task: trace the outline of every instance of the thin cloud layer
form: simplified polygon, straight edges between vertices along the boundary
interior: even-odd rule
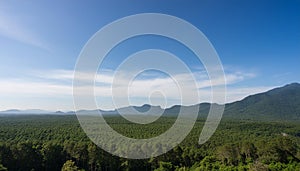
[[[38,36],[31,31],[25,26],[24,26],[19,22],[21,21],[16,20],[16,18],[11,17],[3,12],[0,11],[0,36],[3,36],[23,43],[37,47],[42,49],[49,50],[47,46],[38,38]]]
[[[191,89],[187,92],[192,94],[198,91],[200,97],[198,102],[209,102],[218,103],[220,99],[211,100],[211,82],[205,74],[204,72],[195,72],[194,74],[196,79],[195,83],[185,74],[179,74],[172,77],[144,78],[140,78],[132,81],[128,87],[125,83],[129,80],[118,80],[118,91],[128,91],[130,101],[135,105],[139,105],[145,103],[149,103],[158,104],[165,101],[160,98],[166,98],[167,104],[159,104],[168,107],[180,103],[181,96],[176,81],[187,85],[197,83],[197,90]],[[19,80],[4,80],[0,81],[0,92],[3,97],[8,96],[11,98],[18,98],[23,97],[40,99],[41,98],[49,98],[53,97],[60,98],[66,98],[71,102],[73,89],[72,87],[73,71],[69,70],[50,70],[52,71],[39,72],[27,80],[17,79]],[[114,80],[113,71],[106,71],[96,75],[95,87],[82,86],[80,89],[80,94],[84,97],[87,89],[94,88],[95,96],[100,98],[99,103],[103,103],[104,108],[108,109],[112,109],[116,107],[111,105],[112,96],[128,101],[128,97],[123,94],[113,94],[111,86]],[[254,77],[254,74],[236,72],[226,74],[227,86],[227,102],[239,100],[249,95],[265,91],[274,87],[253,87],[235,88],[231,85]],[[82,73],[80,79],[85,80],[91,77],[89,73]],[[182,105],[189,105],[193,103],[192,101],[186,101],[187,104]],[[39,78],[39,81],[35,81],[31,78]],[[218,79],[213,81],[217,86],[218,82]],[[123,75],[127,75],[125,71]],[[68,111],[72,109],[64,109]]]

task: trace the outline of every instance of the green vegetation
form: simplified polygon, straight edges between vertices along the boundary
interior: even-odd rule
[[[300,126],[299,122],[263,122],[223,120],[215,133],[208,142],[202,145],[197,144],[204,120],[198,120],[192,131],[186,139],[178,146],[164,155],[146,160],[130,160],[113,156],[103,150],[92,143],[86,136],[82,130],[77,120],[76,116],[68,115],[64,116],[44,115],[39,116],[4,116],[0,117],[0,170],[275,170],[300,170]],[[111,126],[117,131],[127,136],[138,138],[144,138],[156,136],[169,128],[176,118],[161,118],[155,122],[144,126],[136,124],[131,124],[119,117],[107,117],[106,119]]]

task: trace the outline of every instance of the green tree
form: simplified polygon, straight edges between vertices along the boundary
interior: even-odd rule
[[[214,157],[208,156],[206,157],[202,160],[201,161],[198,165],[198,166],[195,170],[203,171],[210,170],[219,170],[219,166],[217,165],[220,163],[216,163],[216,159]]]
[[[88,158],[89,170],[94,171],[99,170],[101,167],[101,149],[100,149],[93,143],[89,143],[88,146],[88,150],[87,148],[88,154]]]
[[[224,145],[218,148],[217,153],[218,157],[222,162],[223,163],[227,165],[237,165],[238,163],[239,154],[238,150],[234,144],[227,144],[225,145]]]
[[[13,148],[12,152],[16,160],[15,166],[16,170],[42,170],[42,165],[43,163],[42,156],[39,152],[38,146],[36,146],[29,142],[21,142],[23,143],[18,143],[17,146],[13,147]]]
[[[257,161],[252,164],[251,165],[249,170],[252,171],[268,171],[268,166],[258,161]]]
[[[0,162],[8,168],[13,168],[15,164],[15,159],[12,154],[12,153],[8,144],[0,144]]]
[[[159,166],[160,164],[159,168],[155,169],[155,171],[173,171],[175,169],[171,162],[165,162],[161,161],[160,163],[159,161]]]
[[[64,160],[63,147],[57,144],[49,143],[44,143],[41,151],[42,153],[44,162],[44,166],[45,170],[50,170],[48,171],[56,170],[60,170],[64,162],[63,162]]]
[[[241,144],[240,151],[242,158],[243,162],[248,163],[249,161],[253,161],[256,160],[257,156],[257,149],[253,143],[246,141]]]
[[[63,165],[62,169],[60,170],[63,171],[83,171],[83,170],[78,168],[75,164],[76,163],[71,160],[67,160]]]

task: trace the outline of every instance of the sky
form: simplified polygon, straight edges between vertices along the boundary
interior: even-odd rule
[[[206,1],[150,0],[140,1],[136,0],[110,1],[41,1],[33,0],[21,1],[14,0],[10,1],[0,1],[0,110],[15,109],[41,109],[54,111],[59,110],[65,111],[74,110],[72,91],[73,72],[80,52],[89,39],[99,30],[106,25],[118,19],[131,15],[142,13],[161,13],[175,16],[187,21],[202,31],[214,47],[218,54],[225,71],[227,83],[227,103],[239,100],[249,95],[266,91],[276,87],[300,81],[299,75],[300,53],[300,1],[269,1],[265,0],[243,1],[235,0],[221,1]],[[201,97],[200,102],[210,101],[210,82],[202,64],[191,51],[177,42],[166,37],[150,35],[145,35],[126,40],[115,47],[105,58],[99,69],[96,81],[95,93],[99,108],[104,109],[115,109],[110,89],[115,71],[126,57],[141,50],[150,49],[161,49],[177,55],[190,69],[196,78],[198,91]],[[168,107],[180,103],[176,82],[166,74],[160,71],[148,70],[137,75],[130,88],[131,95],[129,99],[131,105],[141,105],[147,103]],[[177,81],[190,83],[184,73],[177,73],[174,77]],[[188,101],[183,105],[189,105],[193,103]],[[128,99],[128,97],[116,97],[123,99]],[[125,76],[126,71],[122,71]]]

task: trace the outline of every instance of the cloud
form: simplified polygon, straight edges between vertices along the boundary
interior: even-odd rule
[[[200,72],[193,73],[196,79],[196,83],[186,74],[178,74],[173,76],[173,78],[168,77],[164,77],[140,79],[136,79],[128,85],[124,84],[129,82],[126,76],[126,72],[122,73],[124,76],[118,83],[117,91],[112,91],[112,86],[114,74],[113,71],[106,71],[96,75],[96,86],[94,87],[83,86],[79,88],[79,95],[84,96],[87,89],[94,88],[95,95],[101,99],[104,106],[111,106],[106,108],[114,108],[111,104],[112,96],[124,100],[121,105],[126,105],[125,100],[129,100],[128,99],[124,92],[129,92],[129,98],[134,105],[152,102],[152,103],[157,104],[163,101],[156,97],[166,97],[168,103],[165,105],[168,107],[180,103],[181,99],[180,89],[178,87],[177,82],[187,85],[195,84],[196,88],[192,86],[188,87],[188,90],[184,92],[186,96],[193,96],[197,91],[201,97],[196,102],[188,99],[184,105],[188,105],[203,102],[214,102],[218,103],[223,100],[218,99],[211,100],[211,92],[210,88],[212,83],[207,77],[206,73]],[[49,70],[51,71],[40,72],[34,72],[35,75],[25,80],[0,80],[0,94],[4,97],[8,97],[17,99],[21,97],[33,97],[37,99],[42,98],[53,98],[57,99],[62,98],[66,98],[72,101],[72,94],[73,92],[72,81],[74,74],[72,70]],[[239,100],[249,95],[265,91],[274,87],[242,87],[236,88],[231,85],[253,77],[256,75],[249,73],[235,72],[226,74],[227,84],[227,102]],[[81,73],[79,78],[83,81],[89,78],[89,73]],[[216,78],[213,82],[215,86],[221,84],[220,78]],[[148,100],[150,96],[152,100]]]
[[[37,47],[47,50],[49,50],[49,48],[32,32],[28,28],[21,24],[21,22],[17,20],[16,19],[15,17],[11,17],[9,16],[5,13],[1,12],[0,15],[0,35],[4,36],[11,39],[27,44]]]
[[[55,84],[48,82],[36,82],[21,80],[1,80],[0,83],[0,94],[3,96],[13,96],[17,98],[19,97],[17,96],[36,96],[53,97],[69,95],[70,97],[72,94],[72,87],[69,85],[63,85]]]
[[[256,86],[254,87],[240,87],[238,88],[234,87],[227,88],[227,103],[233,102],[239,100],[240,100],[250,95],[260,93],[265,92],[274,88],[279,87],[277,86]]]

